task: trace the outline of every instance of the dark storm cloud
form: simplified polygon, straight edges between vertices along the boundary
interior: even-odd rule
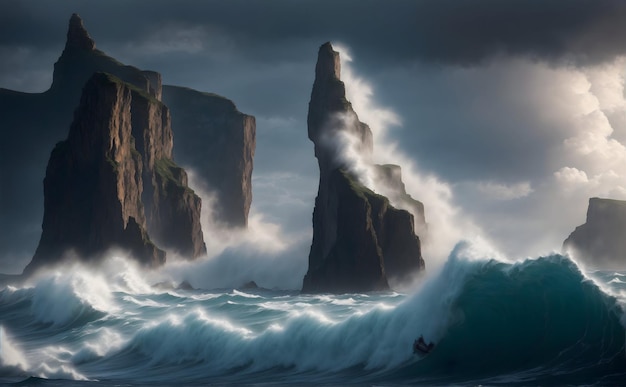
[[[73,1],[55,2],[55,6],[39,1],[3,1],[0,19],[0,45],[45,46],[58,43],[58,36],[63,33],[69,14],[79,12],[89,23],[90,31],[103,42],[110,43],[139,39],[153,29],[173,21],[208,26],[214,34],[222,33],[233,38],[235,44],[257,60],[291,55],[294,45],[289,42],[334,40],[342,41],[362,54],[368,63],[376,63],[381,60],[418,60],[467,65],[479,62],[497,53],[531,56],[551,60],[600,61],[626,52],[626,46],[620,40],[626,33],[626,2],[615,0],[506,0],[352,1],[293,1],[289,0],[259,1],[171,1],[157,0],[128,2],[115,0],[95,2]],[[277,46],[282,43],[291,46],[289,50],[268,50],[267,46]]]

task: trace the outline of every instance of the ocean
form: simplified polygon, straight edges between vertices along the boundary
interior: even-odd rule
[[[92,270],[76,266],[50,271],[19,285],[0,286],[0,384],[60,386],[77,385],[212,385],[233,384],[256,385],[390,385],[622,385],[626,384],[625,329],[626,271],[586,271],[567,257],[555,255],[505,263],[486,257],[467,256],[461,243],[440,269],[426,274],[411,291],[334,295],[307,295],[295,290],[265,289],[199,289],[187,290],[156,287],[142,279],[141,273],[121,270],[112,277],[101,276]],[[428,355],[413,354],[412,343],[420,335],[436,344]]]

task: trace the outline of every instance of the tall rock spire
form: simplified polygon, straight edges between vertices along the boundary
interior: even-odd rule
[[[318,60],[316,66],[316,80],[321,80],[334,79],[341,80],[341,67],[339,53],[334,50],[330,42],[327,42],[321,46],[318,52]]]
[[[362,184],[343,155],[342,141],[348,136],[351,140],[351,151],[357,152],[367,161],[373,148],[372,133],[368,125],[360,122],[351,104],[346,98],[345,85],[340,79],[341,71],[339,53],[334,50],[329,42],[320,47],[315,71],[316,75],[309,105],[308,120],[308,135],[314,145],[320,171],[320,182],[313,215],[313,239],[309,256],[309,268],[303,282],[303,292],[363,292],[389,289],[389,280],[409,280],[412,274],[424,268],[419,237],[415,235],[413,214],[393,207],[388,198],[374,192]],[[400,168],[371,165],[374,172],[380,174],[379,170],[397,173],[399,184],[404,188],[399,176]]]
[[[69,26],[67,34],[67,39],[66,43],[65,50],[94,50],[96,47],[94,40],[90,36],[84,26],[82,20],[78,14],[74,13],[71,17],[69,22]]]

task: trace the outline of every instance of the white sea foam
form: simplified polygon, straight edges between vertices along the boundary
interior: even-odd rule
[[[17,344],[12,341],[2,325],[0,325],[0,369],[7,369],[14,367],[20,370],[24,371],[28,369],[29,365],[24,355]]]

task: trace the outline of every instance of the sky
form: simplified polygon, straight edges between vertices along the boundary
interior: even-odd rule
[[[304,275],[312,230],[311,218],[317,187],[318,172],[312,144],[307,137],[306,119],[318,47],[329,40],[341,51],[348,96],[361,120],[373,127],[377,161],[401,164],[410,195],[424,202],[430,235],[423,254],[427,265],[443,261],[456,242],[462,239],[480,239],[502,255],[514,259],[560,251],[563,240],[584,221],[589,197],[626,199],[626,101],[623,96],[626,67],[626,2],[602,0],[545,0],[301,1],[60,1],[0,0],[0,87],[31,92],[43,92],[51,85],[53,65],[63,49],[68,19],[73,12],[79,13],[98,48],[124,63],[161,72],[164,82],[220,94],[234,101],[240,110],[257,118],[257,146],[253,177],[253,231],[262,236],[247,238],[246,247],[232,245],[208,265],[227,265],[236,272],[237,258],[256,250],[250,246],[264,244],[262,255],[274,264],[278,258],[290,272]],[[269,284],[282,285],[267,269],[258,269]],[[0,262],[10,272],[25,262],[21,260]],[[284,286],[295,286],[295,278]]]

